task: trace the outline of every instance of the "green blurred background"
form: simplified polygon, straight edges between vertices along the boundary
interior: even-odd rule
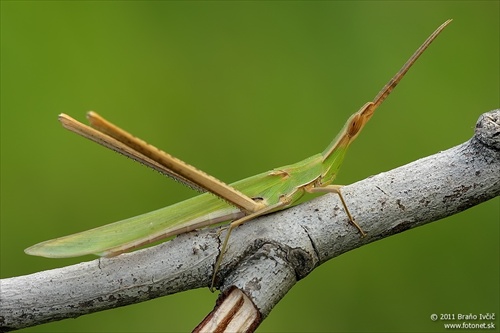
[[[23,249],[39,241],[91,228],[162,207],[192,196],[193,192],[143,167],[62,129],[56,116],[63,111],[83,121],[85,112],[93,109],[138,136],[229,183],[275,167],[297,161],[322,150],[337,133],[348,116],[373,97],[437,25],[452,17],[454,21],[427,51],[373,118],[349,153],[336,183],[345,185],[462,143],[472,137],[474,124],[480,114],[499,107],[499,1],[248,2],[31,2],[1,1],[1,278],[11,277],[68,265],[93,257],[58,260],[26,256]],[[498,197],[455,216],[352,251],[321,266],[294,287],[259,328],[259,332],[312,331],[429,332],[444,331],[442,323],[429,320],[431,313],[499,313],[499,201]],[[212,309],[216,296],[204,288],[121,308],[31,328],[24,332],[189,331]]]

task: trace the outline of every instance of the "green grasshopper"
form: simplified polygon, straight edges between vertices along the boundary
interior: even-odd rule
[[[149,167],[204,193],[182,202],[134,217],[78,233],[42,242],[25,249],[26,254],[55,258],[75,257],[90,254],[111,257],[152,242],[178,235],[200,228],[230,221],[219,257],[215,265],[212,280],[213,288],[216,275],[227,247],[231,232],[236,227],[254,218],[296,205],[299,199],[311,194],[337,193],[349,220],[363,238],[366,234],[350,213],[341,192],[341,186],[331,184],[336,176],[349,146],[358,135],[379,106],[393,90],[416,60],[440,33],[452,20],[447,20],[434,31],[376,96],[373,101],[365,104],[348,119],[342,130],[324,151],[297,163],[277,168],[239,181],[229,185],[152,146],[105,120],[94,112],[87,113],[91,128],[64,114],[59,115],[59,119],[65,128],[82,136],[129,157]]]

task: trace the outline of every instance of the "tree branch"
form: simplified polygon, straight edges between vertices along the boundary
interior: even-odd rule
[[[363,239],[349,223],[336,195],[326,195],[293,208],[257,219],[238,228],[232,234],[229,247],[217,276],[221,290],[228,292],[236,287],[253,303],[257,313],[247,330],[252,331],[297,281],[310,273],[315,267],[347,251],[424,224],[452,215],[500,195],[500,110],[495,110],[480,116],[474,137],[461,145],[344,187],[343,194],[351,211],[368,236]],[[0,331],[8,331],[144,301],[190,289],[206,287],[210,284],[212,271],[224,233],[219,235],[217,230],[209,229],[181,235],[171,241],[142,250],[112,258],[102,258],[66,267],[0,280]],[[204,323],[211,321],[210,316],[198,327],[203,328]],[[247,304],[237,299],[233,304]]]

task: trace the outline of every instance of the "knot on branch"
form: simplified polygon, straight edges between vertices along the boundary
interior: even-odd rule
[[[475,137],[483,144],[493,150],[500,151],[500,109],[496,109],[491,111],[487,113],[482,114],[479,118],[476,124],[475,131]]]

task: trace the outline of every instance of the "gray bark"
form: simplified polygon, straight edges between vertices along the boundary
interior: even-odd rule
[[[224,291],[235,285],[247,295],[264,318],[294,284],[324,262],[350,250],[421,225],[444,218],[496,197],[500,194],[500,110],[495,110],[480,116],[474,137],[461,145],[344,187],[342,191],[350,210],[368,235],[364,239],[348,221],[336,194],[326,195],[290,209],[256,219],[234,230],[220,270],[217,275],[220,289]],[[0,331],[8,331],[130,304],[195,288],[210,286],[213,267],[225,232],[219,235],[218,230],[207,229],[182,235],[171,241],[149,248],[111,258],[102,258],[62,268],[0,280]]]

